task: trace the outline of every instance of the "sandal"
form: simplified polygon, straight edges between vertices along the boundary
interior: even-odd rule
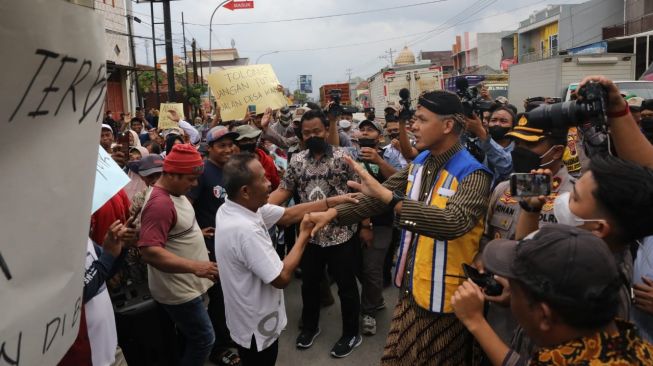
[[[235,352],[228,349],[217,355],[211,355],[210,361],[217,365],[232,366],[241,366],[241,361],[239,355]]]

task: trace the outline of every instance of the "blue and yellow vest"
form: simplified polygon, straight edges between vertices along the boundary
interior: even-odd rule
[[[459,286],[465,280],[462,268],[463,263],[471,263],[478,250],[481,236],[483,232],[484,220],[480,217],[476,225],[468,232],[462,236],[453,240],[439,240],[421,235],[407,233],[406,228],[402,231],[398,262],[401,263],[405,245],[410,245],[409,251],[413,253],[414,259],[413,264],[407,264],[404,281],[408,286],[417,305],[432,312],[439,313],[449,313],[453,312],[450,302],[451,297]],[[492,175],[488,168],[477,161],[465,148],[458,152],[440,169],[432,187],[429,199],[430,205],[444,210],[448,201],[457,191],[459,183],[470,174],[478,170],[482,170]],[[409,179],[405,194],[410,197],[415,178],[430,153],[426,151],[418,155],[411,164],[408,175],[414,179]],[[411,236],[409,243],[405,240],[407,235]]]

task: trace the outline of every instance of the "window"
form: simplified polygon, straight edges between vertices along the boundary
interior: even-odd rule
[[[549,44],[552,54],[557,53],[558,43],[558,35],[556,34],[549,37]]]

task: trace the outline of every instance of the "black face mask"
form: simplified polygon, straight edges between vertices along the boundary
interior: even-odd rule
[[[505,136],[511,129],[510,127],[504,127],[496,125],[497,126],[490,126],[488,130],[490,135],[493,140],[497,141],[503,139]]]
[[[399,137],[399,133],[391,133],[393,134],[388,134],[388,136],[391,140],[394,139],[398,139]]]
[[[515,147],[511,154],[512,158],[513,170],[516,173],[529,173],[533,170],[539,168],[541,164],[541,159],[539,155],[521,147]]]
[[[240,150],[244,152],[249,152],[253,153],[255,151],[257,144],[255,143],[249,143],[245,144],[240,144],[238,145]]]
[[[324,153],[327,147],[327,143],[324,139],[319,137],[314,136],[309,138],[305,141],[306,148],[307,147],[312,154],[319,154]]]

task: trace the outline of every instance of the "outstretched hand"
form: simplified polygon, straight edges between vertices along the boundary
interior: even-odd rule
[[[348,181],[347,183],[349,187],[362,193],[370,197],[376,198],[385,203],[389,203],[392,199],[392,192],[386,188],[373,177],[368,172],[349,156],[343,158],[360,178],[361,182]]]
[[[337,217],[337,211],[333,208],[323,212],[313,212],[306,215],[308,216],[304,218],[307,219],[315,225],[311,228],[310,237],[314,237],[316,233],[326,226]],[[302,225],[304,224],[302,221]]]

